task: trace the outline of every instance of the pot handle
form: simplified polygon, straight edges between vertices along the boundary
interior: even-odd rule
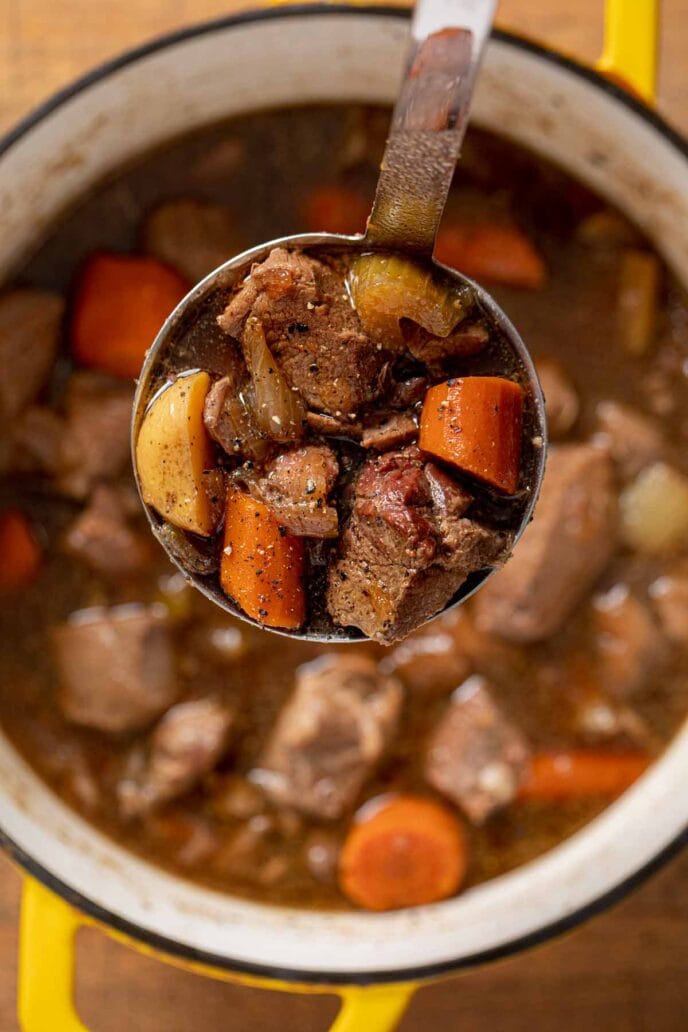
[[[408,1006],[418,986],[413,983],[401,983],[391,985],[368,987],[348,987],[336,991],[342,1001],[342,1005],[329,1032],[393,1032]]]
[[[21,1032],[89,1032],[78,1017],[73,1000],[74,958],[74,940],[76,932],[83,922],[78,912],[58,896],[30,877],[24,879],[20,925],[18,984],[18,1016]]]
[[[76,931],[87,922],[72,906],[34,879],[27,876],[24,880],[20,926],[18,989],[18,1015],[21,1032],[89,1032],[78,1016],[74,1002],[74,943]],[[336,993],[343,1002],[329,1032],[393,1032],[418,986],[412,983],[335,989],[327,986],[301,986],[262,981],[258,985],[267,989]]]
[[[598,69],[628,87],[645,101],[650,103],[654,102],[656,86],[660,0],[605,0],[605,27],[603,52],[597,64]]]

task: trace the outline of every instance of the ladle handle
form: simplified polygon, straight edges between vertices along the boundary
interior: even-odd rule
[[[485,44],[493,22],[496,0],[419,0],[416,6],[411,29],[412,40],[404,78],[392,117],[390,133],[382,161],[373,208],[364,240],[374,246],[431,255],[466,128],[473,91]]]

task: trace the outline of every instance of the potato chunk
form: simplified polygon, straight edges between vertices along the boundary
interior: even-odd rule
[[[198,372],[179,377],[155,399],[145,416],[136,442],[136,460],[144,501],[177,527],[205,536],[211,535],[216,528],[221,510],[221,475],[214,467],[212,446],[203,422],[203,407],[210,385],[210,376],[205,372]]]
[[[629,547],[642,554],[664,554],[684,547],[688,541],[688,478],[665,463],[657,462],[641,472],[636,479],[623,492],[620,499],[622,535]]]

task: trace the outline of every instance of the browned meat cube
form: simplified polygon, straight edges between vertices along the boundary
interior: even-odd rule
[[[79,610],[65,623],[53,630],[54,654],[60,682],[59,704],[65,716],[75,723],[113,733],[137,730],[149,724],[176,700],[177,684],[167,618],[164,610],[157,606],[124,605],[106,609]]]
[[[620,583],[604,594],[593,599],[592,608],[601,686],[604,691],[617,698],[626,698],[642,688],[650,675],[662,661],[665,653],[665,639],[648,606],[632,595],[626,585]]]
[[[657,579],[650,587],[649,592],[660,620],[661,625],[668,638],[678,644],[688,644],[688,564],[683,564],[671,573]]]
[[[253,483],[252,488],[269,507],[280,523],[295,535],[319,537],[336,537],[338,530],[338,516],[336,508],[328,503],[328,497],[334,486],[339,470],[337,457],[328,445],[308,445],[282,452],[265,467],[264,476]]]
[[[235,219],[227,208],[221,205],[189,198],[180,198],[160,204],[147,216],[143,229],[143,248],[150,254],[173,267],[193,285],[217,267],[245,248],[238,235]]]
[[[234,720],[233,710],[220,700],[209,697],[176,704],[165,714],[152,732],[149,751],[140,771],[132,771],[120,781],[117,788],[118,798],[123,811],[127,816],[141,815],[162,804],[187,792],[216,766],[226,749]]]
[[[536,361],[537,370],[545,400],[548,432],[552,440],[563,437],[572,429],[578,418],[580,407],[579,399],[575,388],[562,366],[553,359],[545,358]]]
[[[617,502],[613,487],[611,462],[607,454],[591,445],[563,445],[551,449],[541,494],[533,520],[525,531],[505,569],[493,578],[476,596],[476,625],[478,629],[514,641],[528,642],[545,639],[559,630],[604,569],[613,554],[617,538]]]
[[[351,518],[341,537],[338,562],[333,563],[329,572],[327,598],[328,609],[336,624],[357,626],[371,637],[385,644],[401,638],[443,608],[470,573],[504,560],[510,549],[511,535],[489,529],[464,515],[473,498],[435,465],[425,461],[419,449],[412,447],[367,461],[356,482]]]
[[[500,711],[493,699],[486,682],[480,676],[473,676],[454,692],[448,707],[431,736],[425,755],[424,773],[429,784],[461,807],[472,822],[482,824],[492,813],[506,805],[514,798],[527,771],[529,749],[521,733]]]
[[[47,406],[33,405],[26,409],[17,417],[6,436],[0,442],[0,461],[3,471],[10,470],[15,472],[35,474],[54,474],[58,466],[62,439],[64,432],[64,421],[60,415]]]
[[[0,363],[4,373],[0,381],[0,417],[5,428],[35,398],[51,372],[57,353],[60,330],[65,305],[62,297],[51,292],[32,289],[15,289],[0,295]]]
[[[247,375],[238,370],[233,374],[224,376],[213,384],[205,400],[203,418],[205,426],[210,436],[222,447],[227,454],[239,460],[262,463],[269,453],[270,443],[257,427],[254,415],[245,390],[248,383]]]
[[[362,434],[361,443],[364,448],[370,448],[381,452],[396,448],[408,443],[416,438],[418,433],[418,427],[417,420],[411,415],[404,413],[394,413],[381,421],[365,427]]]
[[[88,505],[68,527],[62,541],[62,548],[68,554],[78,559],[95,571],[114,578],[130,576],[139,572],[146,567],[151,557],[148,539],[133,529],[128,521],[126,505],[117,489],[104,484],[96,487]]]
[[[254,265],[247,283],[232,299],[218,322],[225,331],[238,339],[242,337],[244,323],[249,315],[257,318],[263,327],[268,345],[290,384],[296,389],[309,407],[326,414],[353,417],[362,405],[372,401],[381,393],[387,361],[386,353],[372,345],[347,297],[342,292],[340,278],[324,264],[303,254],[292,253],[276,247],[264,262]]]
[[[251,776],[278,805],[288,806],[317,817],[336,819],[353,806],[365,781],[381,758],[395,731],[402,704],[402,687],[396,678],[381,674],[374,661],[364,656],[332,654],[323,656],[299,669],[293,695],[283,710],[258,766]]]
[[[446,692],[454,689],[464,681],[470,672],[470,662],[458,646],[452,634],[438,626],[436,620],[426,628],[422,628],[409,636],[380,661],[380,668],[383,672],[398,675],[409,690],[416,692]]]
[[[471,356],[480,353],[487,345],[489,338],[488,330],[483,323],[465,320],[446,337],[436,337],[419,325],[412,323],[405,329],[405,344],[408,350],[417,360],[426,364],[439,372],[444,361],[454,358]]]
[[[65,413],[66,423],[60,447],[57,475],[57,484],[60,490],[76,498],[85,498],[96,482],[116,479],[130,463],[130,429],[134,385],[119,383],[107,377],[89,372],[79,372],[70,378],[65,397]]]
[[[666,457],[667,443],[658,424],[649,416],[627,405],[613,401],[604,401],[597,406],[598,430],[596,441],[606,446],[623,480],[632,480],[647,466]]]

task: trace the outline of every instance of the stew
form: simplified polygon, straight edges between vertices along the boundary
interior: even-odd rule
[[[684,295],[647,241],[624,218],[560,171],[492,135],[470,131],[445,217],[437,253],[484,280],[527,339],[540,365],[553,444],[537,513],[505,567],[469,602],[386,649],[375,642],[322,646],[273,635],[229,617],[189,587],[152,539],[133,488],[128,440],[135,368],[154,328],[187,285],[250,243],[308,228],[359,230],[370,204],[388,119],[383,108],[330,106],[253,114],[188,137],[112,177],[57,223],[0,296],[0,354],[7,372],[0,385],[2,424],[0,512],[0,718],[7,735],[53,790],[90,821],[135,853],[222,891],[302,907],[378,909],[438,899],[525,863],[575,832],[636,779],[661,752],[685,716],[688,678],[688,306]],[[223,572],[232,597],[255,598],[246,556],[257,540],[272,544],[283,582],[280,604],[296,614],[303,538],[281,536],[267,497],[259,499],[239,489],[224,528],[235,561]],[[183,385],[199,426],[213,382],[215,404],[242,420],[211,345],[227,341],[213,314],[193,341],[198,380]],[[342,464],[346,444],[329,433],[328,411],[319,407],[320,427],[298,447],[312,448],[313,477],[325,492],[332,473],[331,441]],[[439,420],[420,428],[457,480]],[[244,454],[261,467],[265,437],[245,419]],[[430,388],[460,406],[466,397],[439,375]],[[169,539],[183,552],[192,538],[170,522]],[[210,557],[196,547],[188,557],[210,576]],[[202,527],[213,504],[186,509]],[[249,540],[242,512],[249,505],[258,525]],[[296,476],[287,453],[278,464],[282,479]],[[405,384],[405,405],[418,398],[412,376]],[[378,476],[390,458],[371,459]],[[319,527],[333,518],[323,503]]]
[[[472,575],[506,560],[530,499],[529,457],[542,443],[530,396],[519,381],[527,376],[504,334],[481,309],[473,289],[411,258],[384,253],[304,252],[277,247],[252,267],[233,291],[220,286],[191,311],[153,368],[149,403],[136,438],[136,461],[143,499],[163,520],[162,535],[176,534],[173,555],[194,575],[200,549],[207,572],[248,617],[267,627],[335,633],[350,626],[385,644],[402,638],[446,606]],[[214,312],[223,336],[207,338],[202,328]],[[211,352],[214,366],[224,371],[211,379]]]

